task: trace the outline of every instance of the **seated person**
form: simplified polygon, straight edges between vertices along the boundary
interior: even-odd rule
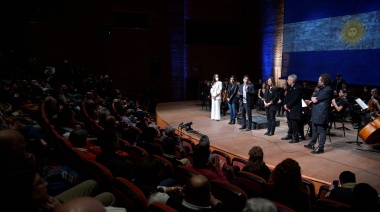
[[[362,108],[358,105],[354,105],[354,108],[351,114],[352,116],[352,122],[355,129],[357,129],[361,124],[362,120],[362,116],[364,116],[364,124],[367,125],[371,120],[373,118],[378,116],[380,110],[380,106],[379,102],[380,100],[380,96],[378,96],[378,92],[377,88],[373,88],[371,91],[371,97],[368,102],[365,103],[369,106],[366,110],[360,109]]]
[[[163,141],[162,147],[163,149],[163,157],[170,161],[172,163],[173,167],[176,167],[181,165],[185,165],[189,163],[189,161],[187,158],[177,159],[175,155],[176,153],[176,142],[173,137],[166,137]]]
[[[209,181],[205,176],[201,175],[197,175],[190,178],[186,183],[184,187],[184,194],[185,196],[179,211],[183,212],[200,211],[227,211],[223,204],[220,200],[216,199],[211,192],[211,185]]]
[[[268,168],[263,160],[264,154],[262,148],[258,146],[253,146],[250,150],[248,154],[249,154],[249,160],[247,164],[243,167],[242,171],[245,171],[250,172],[259,176],[266,180],[268,182],[271,172],[269,168]]]
[[[139,161],[136,166],[136,177],[134,182],[143,192],[148,200],[148,204],[151,204],[153,202],[160,202],[168,205],[174,208],[178,209],[179,202],[183,201],[181,195],[182,187],[178,186],[172,187],[166,187],[158,186],[160,182],[160,161],[153,156],[146,156]]]
[[[271,201],[267,199],[263,198],[251,198],[249,199],[248,199],[244,208],[242,212],[277,212],[277,206]]]
[[[276,166],[272,173],[271,179],[268,185],[269,187],[269,191],[268,195],[269,199],[278,202],[295,210],[296,211],[310,212],[311,208],[309,202],[309,196],[307,192],[303,187],[302,182],[301,172],[301,168],[298,163],[298,162],[288,157]]]
[[[350,105],[346,97],[347,95],[347,91],[342,89],[343,90],[340,90],[338,94],[340,96],[336,99],[332,99],[331,106],[333,110],[332,111],[330,114],[330,121],[333,121],[337,119],[342,119],[344,116],[345,111]]]
[[[363,212],[361,211],[370,212],[376,212],[380,211],[379,202],[379,198],[378,193],[375,188],[374,188],[370,185],[366,183],[359,183],[354,187],[353,192],[352,211],[355,212]]]
[[[355,174],[349,171],[343,171],[339,176],[339,178],[340,186],[332,184],[330,187],[330,192],[329,192],[324,196],[327,198],[341,202],[346,204],[351,205],[352,203],[353,190],[356,185],[356,181]]]
[[[86,155],[88,159],[93,160],[95,160],[97,155],[101,152],[101,148],[99,147],[94,146],[91,142],[87,140],[88,133],[87,130],[81,129],[75,129],[70,133],[69,140],[73,146],[74,147],[75,147],[81,151]]]
[[[176,141],[176,145],[180,146],[180,147],[184,148],[187,153],[190,151],[188,147],[187,146],[183,146],[181,139],[177,134],[176,136],[175,129],[173,126],[169,125],[165,127],[165,135],[161,136],[161,138],[159,139],[163,140],[167,137],[171,137]]]
[[[8,195],[3,196],[0,201],[0,204],[11,206],[13,211],[54,211],[54,209],[63,203],[72,199],[85,196],[94,196],[105,206],[110,206],[115,204],[116,200],[115,196],[112,193],[106,192],[98,194],[98,184],[93,180],[87,180],[55,196],[51,196],[48,192],[47,187],[48,183],[42,179],[40,174],[35,167],[27,167],[10,170],[8,170],[0,176],[2,192],[4,192]]]
[[[228,182],[228,181],[225,175],[222,170],[223,164],[219,157],[217,156],[211,157],[211,161],[209,156],[213,156],[210,153],[210,149],[206,147],[205,149],[202,145],[198,145],[194,150],[193,155],[193,164],[189,164],[185,165],[195,169],[203,175],[209,180],[219,180]]]
[[[156,129],[152,127],[148,127],[143,133],[143,140],[137,142],[137,146],[138,146],[144,149],[148,152],[149,155],[158,155],[162,156],[162,151],[160,147],[154,144],[156,138],[157,132],[157,130]]]

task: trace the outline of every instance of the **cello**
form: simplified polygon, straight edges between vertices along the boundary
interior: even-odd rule
[[[379,115],[376,119],[371,122],[369,122],[366,126],[361,129],[359,133],[359,137],[367,144],[374,144],[380,141],[380,117]]]

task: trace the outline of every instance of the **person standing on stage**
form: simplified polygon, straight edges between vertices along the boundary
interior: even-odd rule
[[[214,120],[219,121],[220,119],[221,98],[222,87],[222,83],[223,82],[219,81],[219,75],[214,73],[212,85],[210,90],[211,98],[211,119]]]
[[[243,84],[241,84],[239,88],[238,93],[240,96],[240,100],[242,103],[241,113],[242,117],[242,127],[238,128],[240,129],[246,129],[246,131],[250,131],[252,128],[252,115],[251,111],[253,106],[254,106],[254,96],[256,92],[253,85],[249,82],[249,78],[246,74],[243,78]],[[245,119],[248,119],[248,125],[246,124],[247,120]]]
[[[324,146],[326,139],[326,131],[328,126],[329,118],[329,113],[332,99],[333,95],[333,89],[329,86],[330,82],[330,76],[327,74],[321,74],[318,80],[318,90],[312,96],[311,101],[313,102],[311,119],[312,125],[312,138],[309,144],[303,146],[306,148],[312,149],[311,153],[317,154],[320,153],[324,153]],[[319,134],[319,144],[317,149],[314,149],[314,146],[318,138]]]
[[[287,136],[286,136],[280,139],[285,140],[292,140],[288,143],[295,143],[299,142],[299,126],[298,126],[301,118],[302,112],[302,88],[300,85],[296,84],[297,79],[297,75],[291,74],[293,75],[289,75],[287,80],[288,86],[288,90],[284,100],[284,108],[287,114],[288,132]]]
[[[277,104],[279,97],[277,89],[274,84],[274,81],[273,77],[269,77],[266,82],[267,86],[263,96],[263,101],[267,119],[267,131],[264,135],[272,136],[274,134],[276,122],[275,117],[277,109]]]
[[[228,105],[230,112],[230,122],[227,124],[235,124],[236,114],[237,116],[236,104],[238,104],[238,95],[237,97],[238,90],[238,86],[236,83],[236,78],[233,74],[230,78],[230,83],[227,88],[227,97]]]

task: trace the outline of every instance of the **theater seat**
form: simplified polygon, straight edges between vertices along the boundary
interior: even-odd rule
[[[216,180],[213,180],[209,183],[211,183],[211,188],[213,196],[217,199],[222,201],[224,205],[227,209],[229,211],[242,211],[248,198],[246,193],[240,188],[228,182]]]
[[[350,211],[351,207],[348,205],[344,203],[325,198],[323,198],[316,201],[314,211],[317,212],[346,212]]]
[[[178,211],[173,208],[167,205],[160,202],[154,202],[150,204],[147,209],[148,212],[175,212]]]
[[[148,206],[148,202],[143,192],[135,185],[131,182],[124,178],[120,177],[116,177],[112,182],[111,190],[112,192],[115,196],[117,200],[118,206],[126,208],[126,211],[131,212],[139,212],[146,211]]]
[[[249,172],[243,171],[241,171],[237,173],[237,175],[236,180],[239,187],[243,189],[247,194],[249,198],[256,197],[264,197],[266,196],[267,188],[267,184],[266,180],[259,176]]]

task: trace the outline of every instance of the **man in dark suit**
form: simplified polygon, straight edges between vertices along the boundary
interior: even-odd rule
[[[254,96],[256,92],[254,88],[253,84],[249,83],[249,78],[246,74],[243,78],[243,84],[240,85],[238,93],[240,97],[240,101],[242,102],[241,115],[242,113],[242,127],[238,129],[246,129],[246,131],[250,131],[252,128],[252,115],[251,111],[253,106],[254,106]],[[248,122],[248,127],[247,124],[246,116],[247,114]]]
[[[312,153],[316,154],[324,152],[324,146],[326,139],[326,131],[328,124],[329,118],[329,114],[333,92],[332,88],[329,86],[330,82],[330,76],[327,74],[321,74],[318,81],[318,90],[312,96],[311,101],[313,102],[311,119],[312,125],[312,138],[309,144],[303,146],[306,148],[312,149]],[[313,149],[315,144],[317,141],[319,135],[319,144],[317,149]]]
[[[287,110],[288,133],[286,137],[280,138],[283,140],[287,140],[291,139],[292,140],[288,143],[295,143],[299,142],[299,123],[301,118],[302,112],[302,88],[300,85],[296,84],[297,79],[297,75],[291,74],[293,75],[289,75],[287,80],[288,86],[288,90],[284,100],[284,108],[286,112]]]

